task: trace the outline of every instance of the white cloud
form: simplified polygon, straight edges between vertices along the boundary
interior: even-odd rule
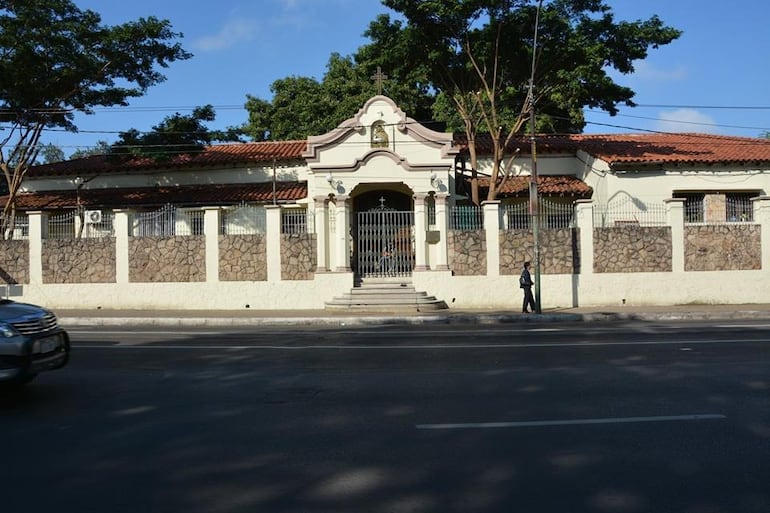
[[[201,37],[194,41],[193,46],[202,51],[216,51],[226,49],[232,47],[241,42],[248,41],[253,39],[257,30],[257,22],[253,19],[244,18],[244,19],[231,20],[226,23],[217,34]]]
[[[714,119],[707,115],[694,109],[677,109],[679,110],[664,111],[659,114],[655,130],[666,132],[702,132],[713,133],[717,132],[717,125]]]
[[[680,81],[686,79],[688,74],[687,69],[683,66],[680,65],[671,69],[665,69],[656,67],[648,61],[641,60],[634,62],[634,66],[635,70],[633,75],[637,78],[648,81],[664,81],[668,82],[675,81]]]

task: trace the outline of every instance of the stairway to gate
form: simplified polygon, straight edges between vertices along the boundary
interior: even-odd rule
[[[447,309],[447,304],[443,301],[422,291],[417,291],[409,279],[401,278],[378,278],[363,280],[359,286],[353,287],[350,291],[325,303],[325,309],[381,312],[400,311],[429,311]]]

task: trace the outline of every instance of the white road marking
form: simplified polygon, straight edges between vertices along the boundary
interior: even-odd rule
[[[415,428],[426,430],[431,429],[435,430],[444,429],[476,429],[499,428],[516,428],[537,427],[583,425],[616,424],[654,422],[671,422],[713,420],[722,420],[728,418],[724,415],[718,414],[694,414],[690,415],[662,416],[631,417],[551,420],[511,422],[453,423],[425,424],[417,424]]]

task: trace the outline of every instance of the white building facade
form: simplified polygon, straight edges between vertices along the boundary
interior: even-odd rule
[[[334,131],[302,141],[222,145],[193,158],[164,162],[112,163],[87,159],[39,167],[28,177],[17,205],[19,213],[0,244],[4,296],[57,308],[190,309],[324,309],[334,299],[363,284],[381,281],[408,284],[444,301],[448,308],[520,310],[518,274],[525,259],[537,264],[543,309],[615,304],[761,303],[770,301],[770,141],[689,134],[652,136],[546,136],[537,139],[544,149],[538,155],[540,214],[535,242],[526,189],[532,160],[522,151],[499,198],[476,207],[468,204],[469,174],[463,170],[464,146],[451,134],[431,130],[405,115],[388,97],[376,96]],[[481,161],[482,189],[489,160]]]

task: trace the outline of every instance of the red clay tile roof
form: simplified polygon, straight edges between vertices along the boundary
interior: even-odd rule
[[[150,169],[160,169],[190,167],[198,167],[270,162],[274,159],[279,161],[302,160],[302,154],[306,146],[306,141],[291,141],[223,144],[206,147],[197,153],[179,155],[168,160],[158,162],[146,157],[123,159],[101,155],[37,166],[30,169],[28,176],[32,178],[50,176],[69,176],[85,173],[128,171],[142,171]]]
[[[574,176],[566,175],[538,175],[538,194],[545,196],[569,196],[579,198],[590,198],[592,194],[592,188]],[[517,197],[526,196],[529,192],[529,176],[516,176],[508,179],[498,191],[498,197]],[[479,187],[484,197],[489,187],[490,177],[479,177]],[[470,177],[465,176],[465,193],[470,190]]]
[[[273,201],[273,192],[272,183],[258,183],[254,184],[208,185],[136,188],[83,190],[80,194],[81,205],[86,208],[94,207],[105,208],[129,208],[155,206],[160,206],[171,203],[181,206],[196,206],[237,204],[241,202],[258,203],[269,203]],[[18,194],[16,200],[17,208],[21,210],[49,210],[73,208],[77,207],[77,196],[75,191],[52,191],[48,192]],[[276,187],[276,201],[283,203],[307,198],[307,182],[277,182]],[[5,203],[8,196],[2,196],[0,202]]]
[[[740,137],[690,133],[647,133],[643,134],[590,134],[568,135],[539,135],[536,139],[538,153],[564,153],[573,154],[580,150],[606,161],[612,166],[679,164],[683,165],[718,164],[770,163],[770,139]],[[531,154],[529,137],[523,136],[514,140],[510,145],[510,151],[518,147],[523,155]],[[489,154],[492,150],[489,137],[480,136],[477,140],[477,148],[480,155]],[[458,136],[455,140],[463,149],[467,147],[466,139]]]
[[[646,133],[642,134],[589,134],[567,135],[540,135],[536,138],[538,151],[543,154],[558,153],[574,154],[581,150],[607,161],[611,166],[636,165],[744,163],[751,162],[770,163],[770,139],[765,139],[686,133]],[[29,172],[29,178],[52,176],[71,176],[83,174],[135,171],[170,168],[196,168],[208,166],[230,166],[259,162],[303,160],[302,156],[307,141],[288,141],[226,144],[207,147],[197,154],[181,155],[165,162],[157,162],[147,158],[137,158],[121,161],[102,156],[96,156],[33,167]],[[530,138],[523,135],[514,139],[510,145],[510,149],[519,148],[522,155],[530,155]],[[477,139],[478,154],[482,156],[491,154],[491,142],[488,136],[479,135]],[[455,144],[462,150],[467,149],[467,139],[458,133],[455,137]]]

